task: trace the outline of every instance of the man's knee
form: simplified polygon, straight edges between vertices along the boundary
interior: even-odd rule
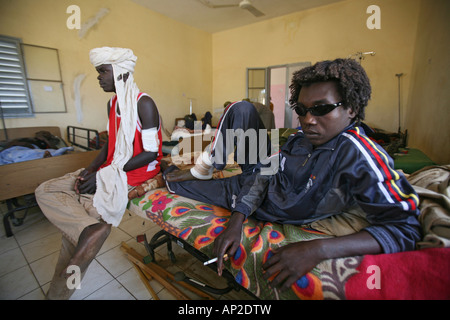
[[[49,182],[48,181],[41,183],[35,190],[35,197],[36,199],[40,199],[42,196],[42,195],[46,193],[45,188],[46,188],[46,184]]]
[[[244,118],[249,118],[253,117],[259,114],[254,106],[254,105],[247,101],[242,101],[235,103],[230,110],[233,114],[238,114]]]

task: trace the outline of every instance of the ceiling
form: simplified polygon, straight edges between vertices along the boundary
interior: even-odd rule
[[[170,18],[211,33],[222,31],[246,25],[299,11],[313,8],[341,1],[344,0],[250,0],[252,5],[257,9],[265,14],[258,18],[248,11],[239,7],[240,0],[139,0],[131,0],[151,10],[162,14]],[[215,8],[210,8],[207,4],[211,6],[222,5],[236,5],[235,7]]]

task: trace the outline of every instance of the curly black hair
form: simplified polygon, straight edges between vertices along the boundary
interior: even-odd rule
[[[302,86],[306,86],[313,83],[328,81],[335,81],[338,83],[339,93],[343,100],[343,107],[352,109],[356,114],[355,120],[358,122],[364,119],[365,115],[364,111],[371,96],[371,87],[369,79],[365,71],[359,63],[352,59],[338,59],[334,60],[329,60],[318,62],[312,66],[304,68],[294,73],[290,87],[291,97],[289,101],[293,109],[297,103]]]

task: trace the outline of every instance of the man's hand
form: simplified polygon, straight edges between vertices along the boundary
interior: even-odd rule
[[[223,258],[226,253],[230,257],[234,257],[236,252],[239,247],[241,241],[243,220],[245,220],[245,216],[239,212],[235,212],[231,217],[227,228],[215,239],[214,244],[213,253],[218,257],[217,264],[218,275],[221,276],[223,268]]]
[[[267,280],[273,277],[270,284],[274,287],[281,285],[281,291],[288,289],[296,281],[311,270],[324,259],[320,256],[320,246],[318,241],[313,240],[311,241],[304,241],[295,243],[291,243],[285,246],[273,250],[274,255],[263,265],[264,272],[264,278]]]
[[[274,278],[270,281],[273,287],[281,285],[281,290],[286,290],[296,281],[310,271],[323,260],[369,254],[377,254],[382,252],[382,248],[372,235],[365,230],[350,235],[292,243],[273,250],[274,255],[262,266],[265,271],[264,278],[269,279]]]
[[[79,194],[94,194],[96,190],[96,171],[92,171],[87,169],[84,169],[79,175],[76,180],[74,187],[76,193]]]

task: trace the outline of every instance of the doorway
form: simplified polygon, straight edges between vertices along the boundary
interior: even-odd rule
[[[267,95],[266,100],[273,104],[273,111],[275,119],[275,124],[276,128],[296,128],[300,126],[298,118],[294,112],[290,107],[289,101],[290,97],[290,92],[289,87],[294,72],[311,65],[311,62],[304,62],[299,63],[268,67],[268,74]]]

